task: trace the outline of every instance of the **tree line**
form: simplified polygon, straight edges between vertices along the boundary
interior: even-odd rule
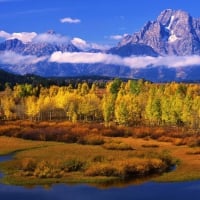
[[[143,80],[130,80],[126,82],[119,79],[114,79],[106,84],[105,88],[101,88],[95,83],[89,85],[86,83],[80,83],[75,87],[71,85],[65,86],[55,86],[55,85],[48,87],[38,86],[34,86],[30,84],[23,84],[14,86],[12,89],[8,86],[0,94],[0,116],[2,120],[24,119],[28,119],[36,121],[47,120],[68,120],[74,122],[81,121],[102,122],[109,126],[111,123],[129,126],[146,125],[156,125],[186,126],[194,128],[199,128],[200,124],[200,84],[176,83],[175,82],[162,84],[151,83]]]

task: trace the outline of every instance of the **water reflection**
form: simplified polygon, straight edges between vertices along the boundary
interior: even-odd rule
[[[94,186],[89,186],[84,184],[74,185],[59,184],[45,187],[38,186],[34,187],[24,188],[26,187],[14,186],[0,184],[0,198],[3,200],[66,200],[170,200],[200,200],[200,181],[185,182],[177,183],[166,183],[144,182],[141,183],[141,178],[140,180],[133,183],[129,182],[126,186],[119,183],[116,185],[108,188],[107,185],[103,185],[100,189]],[[5,156],[0,156],[0,162],[12,159],[12,154]]]
[[[69,186],[62,184],[52,186],[51,188],[47,190],[42,187],[37,187],[30,189],[19,187],[3,185],[0,185],[0,193],[1,199],[6,200],[17,200],[15,199],[24,200],[85,200],[123,200],[121,199],[128,200],[181,200],[200,200],[200,181],[192,181],[194,182],[174,183],[157,183],[151,182],[140,185],[129,186],[124,188],[119,188],[99,189],[95,187],[84,185]]]

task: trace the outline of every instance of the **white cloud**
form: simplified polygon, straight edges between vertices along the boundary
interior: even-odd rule
[[[86,41],[80,38],[76,37],[71,40],[72,44],[79,48],[79,49],[83,50],[96,49],[105,50],[110,48],[110,46],[108,45],[103,45],[95,43],[89,43]]]
[[[63,53],[59,51],[58,52],[54,52],[51,56],[49,60],[50,62],[65,63],[86,63],[90,64],[95,63],[106,63],[104,64],[120,63],[121,61],[121,60],[119,56],[115,56],[110,54],[98,53],[97,53],[77,52],[72,52],[74,53],[66,52]]]
[[[11,34],[8,33],[4,31],[0,31],[0,38],[5,38],[6,39],[12,36],[11,35]]]
[[[52,43],[58,43],[63,44],[61,43],[66,43],[70,40],[68,38],[59,34],[54,34],[42,33],[44,34],[39,34],[35,37],[33,38],[33,42],[34,42],[38,43],[36,42]]]
[[[37,33],[33,32],[29,32],[13,33],[8,33],[4,31],[0,31],[0,38],[3,38],[7,40],[10,39],[18,39],[25,43],[33,41],[31,40],[37,36]]]
[[[79,49],[83,49],[84,50],[89,48],[90,46],[86,41],[80,38],[74,37],[76,38],[74,38],[71,40],[72,44],[79,48]]]
[[[133,68],[144,68],[151,65],[152,66],[165,66],[173,68],[190,66],[199,65],[200,65],[200,56],[196,55],[192,56],[173,56],[159,57],[141,56],[137,57],[135,56],[127,57],[123,58],[117,55],[108,54],[102,53],[96,53],[78,52],[74,53],[66,52],[63,53],[59,51],[58,52],[54,52],[49,59],[49,62],[65,63],[82,64],[91,64],[100,63],[107,64],[120,65],[127,66]]]
[[[30,42],[31,42],[33,38],[37,36],[38,35],[34,32],[29,32],[31,33],[27,32],[22,32],[20,33],[13,33],[11,37],[8,39],[12,39],[16,38],[20,40],[25,43]]]
[[[126,34],[122,34],[124,35],[112,35],[111,34],[110,39],[116,40],[119,40],[124,39],[122,38],[128,35]]]
[[[75,19],[68,17],[60,19],[60,22],[63,23],[72,23],[76,24],[81,22],[81,20],[79,19]]]
[[[157,65],[161,65],[160,64],[164,65],[166,63],[167,66],[170,66],[175,68],[178,67],[182,67],[196,65],[200,65],[200,56],[196,55],[191,55],[193,56],[173,56],[163,57],[159,57],[159,62],[158,60]]]
[[[109,45],[98,44],[96,43],[91,43],[90,46],[91,44],[91,48],[95,49],[106,50],[112,47]]]
[[[47,59],[48,58],[44,56],[40,57],[35,56],[31,55],[26,55],[26,56],[18,54],[14,52],[10,51],[6,51],[0,54],[0,63],[4,64],[15,65],[21,65],[25,64],[27,65],[31,64],[35,64],[39,62],[41,62]]]
[[[79,48],[79,49],[83,50],[96,49],[105,50],[110,48],[110,46],[108,45],[103,45],[95,43],[89,43],[86,41],[80,38],[76,37],[71,40],[72,44]]]
[[[191,55],[193,56],[177,56],[153,57],[147,56],[141,57],[143,56],[137,57],[127,57],[123,59],[124,61],[124,65],[129,66],[133,68],[143,68],[150,65],[155,66],[166,66],[172,68],[184,67],[191,66],[200,65],[200,56],[196,55]]]

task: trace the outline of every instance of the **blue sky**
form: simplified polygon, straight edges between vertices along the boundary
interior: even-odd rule
[[[149,20],[155,20],[161,11],[168,8],[185,10],[195,17],[200,17],[200,11],[199,13],[200,4],[200,0],[119,0],[0,0],[0,30],[10,34],[24,32],[30,32],[43,33],[51,29],[55,30],[55,32],[67,37],[72,38],[76,37],[84,39],[88,42],[102,44],[108,44],[110,45],[117,44],[117,40],[112,39],[117,37],[112,37],[110,36],[122,35],[127,33],[131,34],[141,29],[144,24]]]

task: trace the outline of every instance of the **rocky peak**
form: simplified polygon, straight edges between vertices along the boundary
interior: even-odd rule
[[[160,15],[158,17],[156,21],[158,22],[169,29],[173,27],[171,26],[176,26],[178,24],[186,25],[188,24],[191,17],[189,14],[190,13],[184,12],[186,11],[178,10],[167,9],[163,11],[162,11]]]
[[[55,35],[57,33],[55,31],[51,29],[52,30],[48,30],[46,33],[51,35]]]
[[[1,43],[0,44],[0,51],[6,51],[10,50],[14,51],[19,52],[24,48],[25,44],[21,41],[17,39],[10,39],[5,41]]]
[[[185,33],[187,33],[191,31],[192,27],[191,28],[192,18],[187,12],[180,10],[176,11],[169,9],[167,9],[161,13],[157,19],[157,21],[165,27],[166,31],[168,31],[173,35],[172,38],[169,38],[169,42],[172,42],[179,37],[182,37],[186,35]]]
[[[172,17],[175,11],[171,9],[167,9],[163,11],[162,11],[159,16],[158,15],[157,21],[161,23],[162,25],[167,26],[169,25],[171,17]]]
[[[139,32],[135,33],[130,37],[130,36],[123,38],[119,45],[125,45],[129,43],[136,44],[144,44],[149,46],[155,50],[158,54],[163,55],[185,55],[200,54],[200,20],[192,18],[187,12],[180,10],[167,9],[161,12],[161,13],[155,21],[148,21],[144,26]]]

